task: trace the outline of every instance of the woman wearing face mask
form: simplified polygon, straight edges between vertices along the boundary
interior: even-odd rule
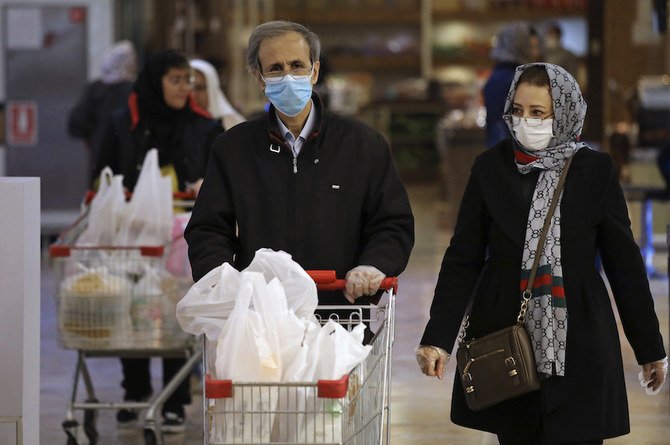
[[[575,79],[560,66],[539,63],[518,66],[505,106],[505,117],[512,136],[477,158],[462,201],[454,235],[443,259],[427,326],[416,355],[423,373],[442,378],[467,307],[471,299],[468,338],[477,338],[515,323],[522,293],[536,250],[542,253],[525,323],[534,347],[536,368],[541,382],[541,389],[476,412],[468,409],[459,375],[454,378],[451,419],[456,424],[497,434],[500,444],[602,444],[603,439],[629,433],[626,392],[617,327],[608,292],[595,266],[596,253],[600,253],[626,335],[642,368],[641,376],[649,394],[659,391],[667,372],[667,360],[641,254],[631,232],[627,209],[612,160],[607,154],[593,151],[579,139],[587,108]],[[572,160],[544,246],[538,246],[538,236],[559,177],[568,159]]]

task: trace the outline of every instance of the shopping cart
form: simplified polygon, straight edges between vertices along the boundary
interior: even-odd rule
[[[87,225],[87,207],[82,215],[50,248],[56,285],[58,340],[63,348],[78,351],[71,395],[63,427],[67,435],[67,445],[77,445],[80,440],[94,445],[98,440],[96,425],[97,411],[103,409],[147,409],[144,419],[144,438],[147,445],[163,444],[161,429],[156,421],[156,414],[182,381],[190,376],[192,369],[199,364],[202,353],[193,336],[182,331],[175,318],[175,306],[192,284],[192,279],[172,274],[166,267],[166,261],[174,243],[167,246],[77,246],[76,241]],[[97,399],[86,359],[96,357],[134,358],[138,357],[187,358],[186,362],[169,382],[156,396],[145,402],[102,402]],[[84,384],[86,395],[84,402],[77,399],[80,379]],[[75,410],[83,411],[83,424],[78,423]]]
[[[390,409],[389,400],[391,377],[391,358],[394,339],[395,301],[397,278],[386,278],[380,288],[388,292],[376,304],[348,306],[317,306],[320,313],[334,312],[336,321],[349,329],[362,322],[367,324],[375,333],[370,343],[372,348],[367,358],[350,373],[335,381],[321,380],[314,382],[280,383],[235,382],[228,380],[215,380],[206,375],[203,395],[204,413],[204,444],[215,445],[244,444],[276,444],[381,445],[390,443]],[[345,280],[336,279],[335,271],[308,271],[320,290],[342,290]],[[207,365],[207,343],[203,355],[204,370]],[[348,317],[342,318],[342,310],[351,312]]]

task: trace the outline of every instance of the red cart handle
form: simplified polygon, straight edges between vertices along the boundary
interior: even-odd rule
[[[195,200],[196,197],[194,191],[187,191],[183,192],[173,192],[173,199],[178,200],[185,200],[183,201],[191,200]],[[93,190],[86,191],[84,198],[84,204],[86,205],[90,204],[90,203],[95,196],[97,192]],[[128,201],[132,196],[132,192],[124,191],[125,196]]]
[[[345,288],[345,279],[337,279],[336,271],[332,270],[307,270],[308,275],[315,281],[318,290],[328,291],[337,290],[341,290]],[[397,277],[388,277],[383,279],[379,289],[388,291],[392,288],[395,295],[397,293],[398,283]]]

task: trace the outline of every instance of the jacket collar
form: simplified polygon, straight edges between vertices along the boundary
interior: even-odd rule
[[[269,135],[271,141],[284,146],[286,143],[284,136],[281,131],[277,122],[278,119],[274,105],[270,105],[269,111],[266,116]],[[321,102],[317,94],[313,92],[311,98],[313,103],[313,107],[315,107],[315,119],[314,126],[310,134],[306,140],[309,141],[317,137],[322,130],[324,110]]]

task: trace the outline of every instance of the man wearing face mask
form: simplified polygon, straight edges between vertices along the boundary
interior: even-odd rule
[[[194,279],[198,280],[212,269],[227,261],[241,271],[250,263],[257,249],[266,248],[287,251],[304,269],[333,269],[346,280],[346,291],[319,295],[321,304],[345,304],[365,295],[375,294],[383,278],[400,274],[406,266],[414,240],[412,212],[405,189],[398,175],[387,143],[379,133],[359,121],[334,114],[325,109],[313,88],[319,76],[320,41],[315,34],[300,24],[286,21],[275,21],[258,25],[250,35],[246,65],[271,103],[268,113],[231,128],[215,141],[203,184],[185,232]]]

